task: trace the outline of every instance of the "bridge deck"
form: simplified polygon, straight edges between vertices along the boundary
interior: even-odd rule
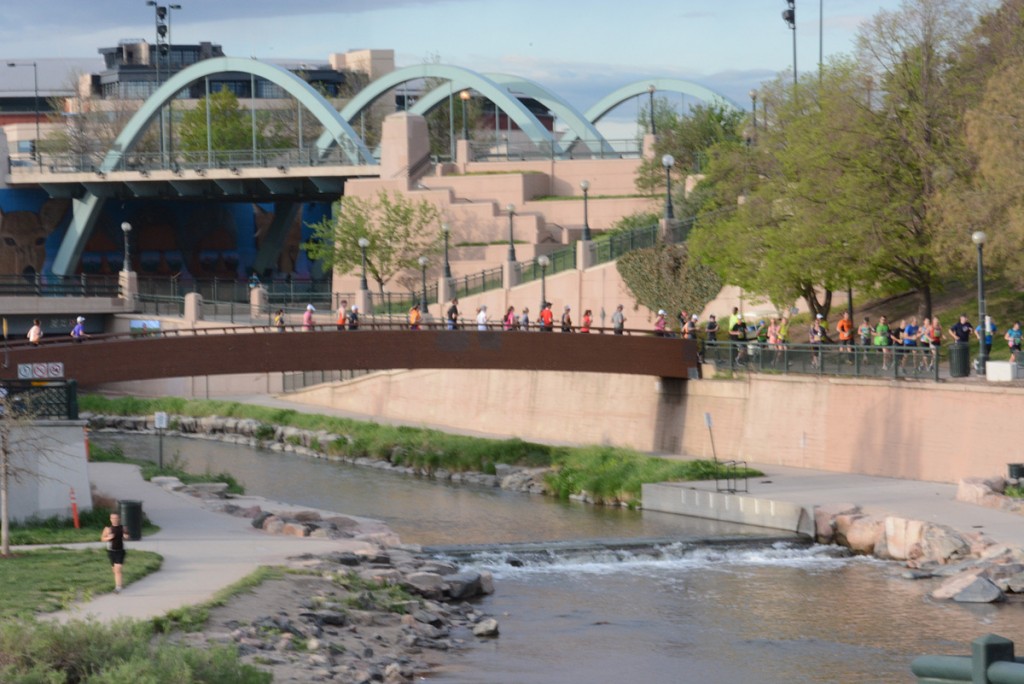
[[[64,362],[65,376],[87,387],[113,382],[160,378],[305,370],[450,368],[455,369],[549,370],[646,375],[684,379],[696,376],[698,366],[695,342],[644,335],[534,333],[464,330],[455,331],[437,330],[364,329],[340,332],[325,328],[309,331],[276,332],[264,327],[162,332],[144,337],[121,335],[92,338],[80,344],[62,340],[35,347],[21,342],[5,351],[5,365],[0,371],[0,379],[16,379],[19,363]]]

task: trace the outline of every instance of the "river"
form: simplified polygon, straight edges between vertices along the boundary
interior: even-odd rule
[[[915,682],[908,665],[915,656],[927,653],[969,654],[969,641],[990,631],[1016,640],[1024,631],[1024,604],[974,605],[930,601],[925,595],[932,582],[901,579],[901,565],[839,555],[834,547],[791,547],[781,544],[759,548],[696,547],[685,544],[653,554],[601,553],[518,559],[514,566],[503,553],[477,557],[469,563],[494,571],[497,592],[481,602],[481,609],[499,618],[502,636],[452,653],[452,665],[427,680],[439,684],[593,684],[597,682],[791,683]],[[765,530],[663,514],[589,506],[487,488],[440,484],[365,468],[202,440],[164,438],[165,461],[176,454],[194,471],[230,471],[251,493],[303,505],[384,520],[407,542],[432,545],[613,538],[759,535]],[[97,444],[121,443],[129,456],[156,458],[156,437],[102,434],[92,437]]]

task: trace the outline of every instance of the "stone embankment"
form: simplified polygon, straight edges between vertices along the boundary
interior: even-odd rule
[[[981,532],[962,532],[947,526],[890,516],[882,518],[863,514],[857,505],[820,506],[815,513],[816,534],[818,543],[835,543],[848,547],[855,553],[872,555],[881,559],[904,562],[908,569],[902,575],[909,579],[941,579],[939,586],[930,592],[931,598],[969,603],[987,603],[1024,598],[1024,575],[1024,550],[994,541]],[[1024,511],[1024,502],[1002,495],[1007,481],[1001,478],[963,480],[958,484],[957,500],[1010,511]]]
[[[996,543],[981,532],[961,532],[947,526],[890,516],[882,517],[865,515],[856,504],[838,504],[815,508],[816,541],[823,544],[837,544],[849,548],[852,552],[905,563],[908,569],[903,575],[909,579],[939,578],[945,580],[930,594],[935,598],[966,602],[990,602],[1014,599],[1016,594],[1024,594],[1024,550]],[[254,420],[213,417],[200,418],[176,416],[177,430],[171,433],[217,440],[276,451],[297,453],[417,476],[539,494],[550,494],[544,480],[546,468],[528,469],[499,464],[494,475],[479,473],[455,473],[442,469],[430,471],[392,464],[388,461],[362,457],[350,458],[326,454],[320,447],[344,436],[321,431],[310,431],[288,426],[269,427]],[[1007,510],[1024,511],[1024,503],[1002,495],[1007,481],[996,478],[987,480],[963,480],[958,489],[958,500]],[[93,416],[89,418],[92,428],[122,431],[153,431],[153,417]],[[297,533],[296,527],[289,527],[289,533]],[[306,522],[303,528],[312,531]]]

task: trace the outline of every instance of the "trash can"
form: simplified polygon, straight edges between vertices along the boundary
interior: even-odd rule
[[[968,377],[970,369],[969,344],[959,342],[952,345],[949,349],[949,368],[951,377]]]
[[[119,509],[122,524],[128,533],[130,539],[136,541],[141,539],[142,533],[142,502],[135,500],[121,500],[119,503]]]
[[[1008,475],[1010,479],[1021,479],[1024,475],[1024,463],[1008,463]]]

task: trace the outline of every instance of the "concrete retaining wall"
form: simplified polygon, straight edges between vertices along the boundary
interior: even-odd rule
[[[684,483],[642,484],[642,499],[644,509],[789,531],[807,535],[813,538],[815,534],[814,518],[799,504],[744,495],[723,493],[692,488]]]
[[[92,509],[92,502],[84,442],[85,421],[50,421],[43,420],[13,426],[11,438],[12,446],[12,465],[15,475],[10,487],[10,515],[13,521],[35,516],[45,518],[57,515],[71,517],[70,490],[74,490],[80,512]]]

